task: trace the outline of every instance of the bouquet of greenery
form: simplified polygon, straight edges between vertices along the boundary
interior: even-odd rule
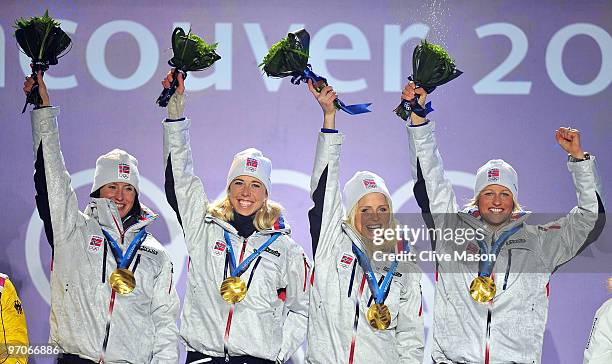
[[[417,87],[422,87],[428,94],[434,91],[436,87],[444,84],[460,76],[463,72],[457,69],[453,61],[445,49],[438,45],[422,40],[420,44],[415,47],[412,60],[413,70],[413,75],[407,79],[414,81]],[[409,118],[410,112],[414,112],[421,117],[425,117],[430,112],[434,110],[431,107],[431,102],[426,103],[425,108],[418,104],[418,97],[409,101],[403,100],[401,104],[394,110],[396,114],[404,120]]]
[[[310,63],[308,65],[310,36],[304,28],[291,33],[285,38],[276,43],[271,47],[260,65],[265,74],[270,77],[282,78],[291,76],[291,83],[297,85],[308,80],[312,80],[315,88],[319,91],[327,85],[327,80],[313,72]],[[337,109],[341,109],[351,115],[369,112],[368,108],[370,103],[365,104],[345,105],[339,98],[333,102]]]
[[[32,77],[36,80],[38,71],[46,71],[50,65],[57,65],[58,59],[70,51],[71,40],[67,34],[60,28],[60,23],[48,16],[48,9],[42,17],[32,17],[28,19],[21,18],[17,20],[14,25],[15,30],[14,35],[20,48],[31,60]],[[26,103],[23,108],[22,113],[26,110],[28,104],[32,104],[39,107],[42,102],[39,92],[37,82],[26,97]]]
[[[194,71],[201,71],[208,68],[221,58],[215,51],[217,47],[217,43],[210,45],[197,35],[191,33],[191,29],[186,35],[182,28],[176,27],[172,34],[172,40],[173,58],[168,61],[168,65],[175,68],[171,85],[169,89],[164,89],[155,102],[161,107],[166,107],[171,97],[175,92],[178,85],[177,75],[180,71],[185,79],[187,72]]]

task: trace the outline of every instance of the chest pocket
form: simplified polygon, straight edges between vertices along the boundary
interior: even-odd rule
[[[135,261],[129,269],[134,271],[134,275],[136,280],[136,286],[134,292],[135,295],[146,297],[149,303],[154,294],[154,277],[158,276],[161,270],[155,260],[150,258],[147,253],[140,253],[135,257]]]
[[[255,293],[257,297],[263,298],[266,302],[270,303],[278,300],[279,293],[278,290],[283,287],[282,277],[285,273],[284,264],[284,260],[279,250],[275,248],[273,243],[257,257],[252,261],[247,269],[240,277],[247,283],[248,291]],[[245,253],[245,259],[255,251],[254,247],[249,244]]]
[[[518,299],[525,299],[530,297],[516,297],[515,294],[531,296],[536,291],[541,292],[545,289],[546,281],[541,280],[544,264],[532,250],[522,247],[511,247],[510,249],[502,250],[495,265],[495,270],[497,275],[496,279],[499,283],[500,294],[507,290],[512,291],[512,295]],[[547,277],[547,274],[542,275]]]

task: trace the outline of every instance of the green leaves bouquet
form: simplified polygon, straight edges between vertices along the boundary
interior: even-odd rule
[[[434,91],[438,87],[460,76],[463,72],[457,69],[453,61],[448,53],[445,49],[438,45],[422,40],[420,44],[416,46],[413,52],[412,64],[413,68],[413,75],[407,78],[415,82],[416,87],[422,87],[428,94]],[[404,120],[408,119],[411,111],[422,117],[424,117],[433,110],[429,101],[424,107],[417,103],[419,97],[416,97],[409,101],[405,100],[394,110],[396,114]]]
[[[301,29],[294,32],[288,33],[287,37],[282,39],[271,47],[260,65],[259,65],[267,76],[279,78],[291,77],[291,83],[297,85],[303,82],[306,83],[309,79],[313,81],[314,87],[319,91],[328,84],[326,79],[314,73],[310,64],[308,65],[310,36],[305,29]],[[367,109],[371,103],[350,105],[346,105],[338,98],[333,102],[337,109],[340,109],[352,115],[371,112]]]
[[[289,76],[297,78],[302,76],[302,72],[308,65],[310,36],[305,29],[301,29],[295,32],[289,33],[287,37],[282,39],[271,47],[259,66],[263,69],[267,76],[271,77],[282,78]]]
[[[205,42],[202,38],[192,33],[191,30],[186,34],[182,28],[176,27],[172,34],[172,40],[173,58],[168,61],[168,65],[175,68],[172,82],[170,88],[164,89],[155,102],[161,107],[166,107],[171,97],[175,92],[178,85],[177,75],[180,71],[185,79],[187,72],[194,71],[201,71],[208,68],[221,58],[216,52],[217,43],[210,45]]]
[[[65,55],[69,50],[72,43],[70,38],[60,27],[60,23],[49,16],[46,10],[44,15],[40,17],[32,17],[28,19],[21,18],[17,20],[14,25],[15,30],[14,35],[20,48],[31,60],[32,77],[34,78],[35,84],[31,91],[27,94],[25,103],[22,113],[26,110],[28,104],[32,104],[36,106],[40,106],[42,102],[38,89],[37,76],[38,71],[46,71],[50,65],[54,65],[58,64],[58,59]]]

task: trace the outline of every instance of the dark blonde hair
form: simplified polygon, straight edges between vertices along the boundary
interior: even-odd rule
[[[279,203],[266,199],[261,208],[257,211],[253,222],[255,227],[259,231],[272,229],[275,223],[282,213],[283,208]],[[228,196],[226,196],[216,201],[209,206],[208,211],[214,217],[219,218],[225,221],[232,221],[234,218],[234,211]]]

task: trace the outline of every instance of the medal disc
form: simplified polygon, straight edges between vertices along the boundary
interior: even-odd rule
[[[374,304],[368,309],[366,317],[369,323],[374,329],[381,330],[387,329],[389,326],[391,321],[391,317],[390,312],[388,308],[385,304]]]
[[[495,297],[496,291],[496,287],[495,283],[491,277],[487,276],[479,276],[473,280],[470,286],[469,292],[472,298],[476,301],[481,303],[485,303],[491,301]]]
[[[240,277],[227,277],[222,283],[220,290],[221,295],[223,299],[227,302],[233,304],[242,301],[245,297],[247,293],[247,289],[246,284]]]
[[[122,295],[125,295],[130,293],[135,289],[136,283],[133,273],[129,270],[124,268],[114,270],[109,279],[109,283],[113,290]]]

